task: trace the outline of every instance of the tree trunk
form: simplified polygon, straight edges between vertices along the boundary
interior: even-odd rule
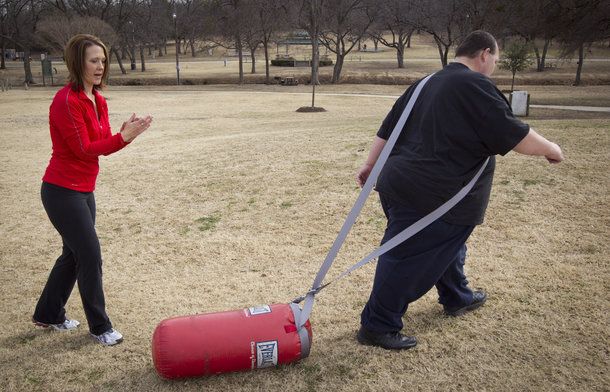
[[[192,38],[189,42],[192,57],[196,57],[196,52],[194,42],[194,38]]]
[[[140,53],[141,67],[141,72],[145,72],[146,68],[145,65],[145,61],[144,50],[143,46],[140,46],[139,49]]]
[[[358,40],[358,44],[357,51],[360,52],[361,50],[361,40]]]
[[[400,69],[405,68],[404,63],[404,51],[405,45],[400,43],[399,43],[396,49],[397,53],[396,52],[397,56],[398,68]]]
[[[412,31],[414,30],[410,31],[407,37],[407,42],[406,46],[407,48],[411,48],[411,41],[412,35],[414,31]]]
[[[447,65],[447,53],[444,53],[443,50],[443,46],[444,46],[440,40],[436,37],[434,37],[435,42],[437,46],[441,62],[442,66],[443,67]],[[448,47],[447,50],[448,52]]]
[[[538,72],[540,72],[544,71],[545,67],[545,63],[546,57],[551,40],[550,39],[546,39],[545,42],[543,49],[542,55],[541,57],[541,61],[539,65]]]
[[[511,95],[514,90],[514,86],[516,71],[513,71],[512,74],[511,92]]]
[[[149,45],[147,46],[148,50],[148,56],[152,56],[152,45]]]
[[[165,39],[163,40],[164,54],[167,55],[167,39]]]
[[[163,55],[163,46],[164,46],[163,44],[159,44],[158,47],[158,57],[163,57],[164,53]]]
[[[0,53],[1,57],[0,62],[0,69],[6,69],[5,58],[5,52],[6,50],[5,45],[6,47],[5,42],[3,38],[1,42],[0,40]]]
[[[126,60],[127,56],[127,52],[124,46],[122,46],[121,49],[121,60]]]
[[[264,49],[265,61],[265,82],[266,84],[270,84],[270,71],[269,60],[268,45],[268,41],[264,39],[263,45]]]
[[[116,58],[122,74],[126,74],[126,71],[123,65],[121,57],[117,49],[114,46],[110,48],[111,54],[114,53]]]
[[[130,68],[132,71],[137,69],[136,62],[136,56],[135,49],[135,45],[129,48],[130,66]]]
[[[333,69],[332,83],[338,83],[340,79],[342,68],[344,61],[345,55],[341,54],[337,54],[336,59],[336,63]]]
[[[579,86],[581,82],[581,75],[584,59],[584,44],[581,44],[579,48],[579,58],[576,76],[574,84],[574,86]]]
[[[33,77],[31,69],[30,59],[31,51],[29,47],[24,47],[24,64],[25,78],[24,82],[29,84],[34,83]]]
[[[255,52],[256,48],[250,48],[251,62],[251,74],[255,74],[256,73]]]
[[[309,20],[310,24],[308,33],[312,42],[311,75],[310,83],[312,84],[312,108],[314,107],[315,95],[315,85],[319,84],[318,72],[319,68],[319,40],[320,24],[318,16],[318,8],[321,4],[314,0],[309,2],[310,7],[309,10]]]
[[[375,52],[379,51],[378,50],[378,45],[379,41],[377,39],[373,38],[374,48]]]
[[[312,51],[311,74],[311,84],[315,85],[320,84],[318,75],[319,67],[319,43],[317,33],[317,28],[316,31],[311,31],[310,34],[312,41]]]
[[[335,50],[336,56],[336,62],[333,68],[333,73],[331,83],[335,84],[339,81],[345,55],[344,54],[341,45],[341,39],[337,33],[336,42],[336,46]]]
[[[239,76],[239,84],[243,84],[244,82],[243,61],[243,54],[241,38],[239,34],[237,34],[236,37],[236,47],[238,51]]]
[[[538,48],[534,43],[534,50],[536,58],[537,70],[537,72],[541,72],[543,69],[543,67],[541,65],[541,58],[540,53]]]

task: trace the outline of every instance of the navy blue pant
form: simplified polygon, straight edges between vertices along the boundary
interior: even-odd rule
[[[37,304],[33,317],[37,321],[50,324],[56,324],[64,322],[66,318],[64,307],[72,291],[76,281],[78,281],[79,290],[90,332],[97,335],[101,334],[113,327],[105,311],[105,301],[102,283],[102,262],[100,245],[95,228],[95,200],[93,192],[80,192],[42,182],[41,196],[44,207],[51,222],[62,238],[63,244],[63,250],[52,269],[46,284]]]
[[[361,315],[361,324],[367,329],[377,332],[397,332],[403,328],[402,317],[407,310],[409,304],[422,296],[436,285],[440,303],[449,308],[472,304],[473,296],[463,271],[466,254],[466,241],[475,227],[450,224],[439,219],[412,237],[380,257],[377,264],[373,287],[370,297]],[[380,194],[381,204],[388,221],[382,243],[387,241],[422,217],[419,213],[408,207],[399,203],[385,195]]]

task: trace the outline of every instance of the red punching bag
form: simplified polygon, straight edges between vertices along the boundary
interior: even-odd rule
[[[239,310],[173,318],[162,320],[155,330],[152,342],[153,361],[156,369],[160,376],[170,379],[177,378],[203,376],[235,371],[263,368],[293,362],[308,356],[311,344],[312,334],[309,319],[302,328],[298,329],[295,320],[298,320],[301,310],[297,304],[287,304],[263,305]]]

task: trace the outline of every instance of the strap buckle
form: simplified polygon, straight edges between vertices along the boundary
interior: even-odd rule
[[[317,294],[329,284],[328,282],[327,284],[321,285],[316,288],[313,288],[311,289],[304,295],[296,298],[292,301],[290,302],[297,304],[301,302],[310,294],[314,295],[315,296]]]

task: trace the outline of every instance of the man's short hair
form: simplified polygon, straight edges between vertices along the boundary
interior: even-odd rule
[[[497,46],[495,38],[488,32],[481,30],[476,30],[467,35],[456,50],[456,57],[463,57],[474,58],[479,51],[489,48],[492,55],[495,54]]]

